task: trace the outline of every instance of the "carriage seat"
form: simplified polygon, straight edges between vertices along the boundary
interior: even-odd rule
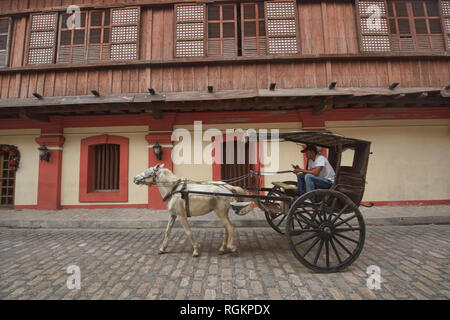
[[[289,184],[287,184],[283,182],[272,182],[273,185],[280,188],[284,189],[285,191],[290,190],[298,191],[297,190],[297,185]]]

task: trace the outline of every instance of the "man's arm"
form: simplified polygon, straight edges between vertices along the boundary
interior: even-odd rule
[[[303,169],[299,168],[294,170],[293,172],[296,174],[300,173],[311,174],[315,176],[318,176],[320,173],[323,167],[324,166],[318,166],[310,170]]]

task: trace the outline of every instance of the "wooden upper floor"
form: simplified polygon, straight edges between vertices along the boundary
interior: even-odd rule
[[[212,60],[261,60],[305,58],[321,56],[340,57],[429,56],[449,56],[450,0],[321,0],[219,1],[199,2],[146,0],[136,1],[104,0],[0,0],[0,67],[8,69],[27,68],[68,67],[90,64],[99,65],[111,63],[136,64],[143,62],[170,62],[175,63]]]
[[[414,95],[403,103],[404,94],[420,94],[437,93],[436,99],[421,99],[436,106],[448,104],[448,98],[443,100],[438,90],[450,84],[449,42],[450,20],[450,0],[331,0],[209,1],[205,2],[148,0],[133,1],[113,0],[0,0],[0,98],[2,107],[25,105],[30,106],[37,93],[45,97],[90,96],[93,90],[112,98],[94,104],[115,102],[116,95],[133,94],[148,94],[149,88],[166,93],[167,97],[158,97],[160,101],[192,102],[192,109],[199,101],[224,100],[235,99],[236,108],[242,108],[242,99],[252,98],[254,105],[261,103],[262,96],[268,98],[267,106],[317,105],[330,102],[329,93],[320,91],[301,92],[296,89],[328,88],[335,81],[338,89],[334,94],[349,97],[349,92],[339,93],[339,88],[385,88],[397,82],[400,88],[417,88],[410,92],[399,92],[393,105],[411,105],[418,101]],[[380,91],[355,94],[368,97],[364,105],[381,102],[369,96],[380,94]],[[271,83],[276,84],[276,89],[289,91],[259,91],[268,89]],[[272,101],[273,95],[283,97],[289,101]],[[325,98],[319,101],[309,98],[317,95]],[[341,100],[340,105],[350,105],[347,100]],[[208,95],[207,86],[212,88],[213,94]],[[53,104],[63,103],[56,99]]]

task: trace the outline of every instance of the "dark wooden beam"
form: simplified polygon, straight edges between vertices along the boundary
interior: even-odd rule
[[[20,110],[19,114],[18,114],[20,118],[35,120],[41,122],[50,122],[50,120],[48,116],[44,114],[38,114],[30,113],[29,111],[25,110]]]
[[[333,108],[333,99],[331,98],[326,98],[321,105],[317,105],[313,108],[312,113],[314,115],[320,115]]]

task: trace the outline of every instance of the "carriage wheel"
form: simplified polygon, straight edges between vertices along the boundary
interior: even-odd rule
[[[296,200],[290,208],[286,223],[286,234],[291,250],[299,261],[308,268],[318,272],[335,272],[340,271],[349,266],[357,259],[363,248],[365,236],[365,224],[362,216],[358,208],[346,195],[334,190],[314,190],[305,194]]]
[[[263,200],[261,207],[264,211],[266,219],[269,224],[273,229],[279,233],[284,235],[286,224],[288,212],[290,207],[290,203],[282,201],[272,200]],[[285,193],[277,187],[273,187],[271,191],[268,192],[267,196],[286,197]]]

